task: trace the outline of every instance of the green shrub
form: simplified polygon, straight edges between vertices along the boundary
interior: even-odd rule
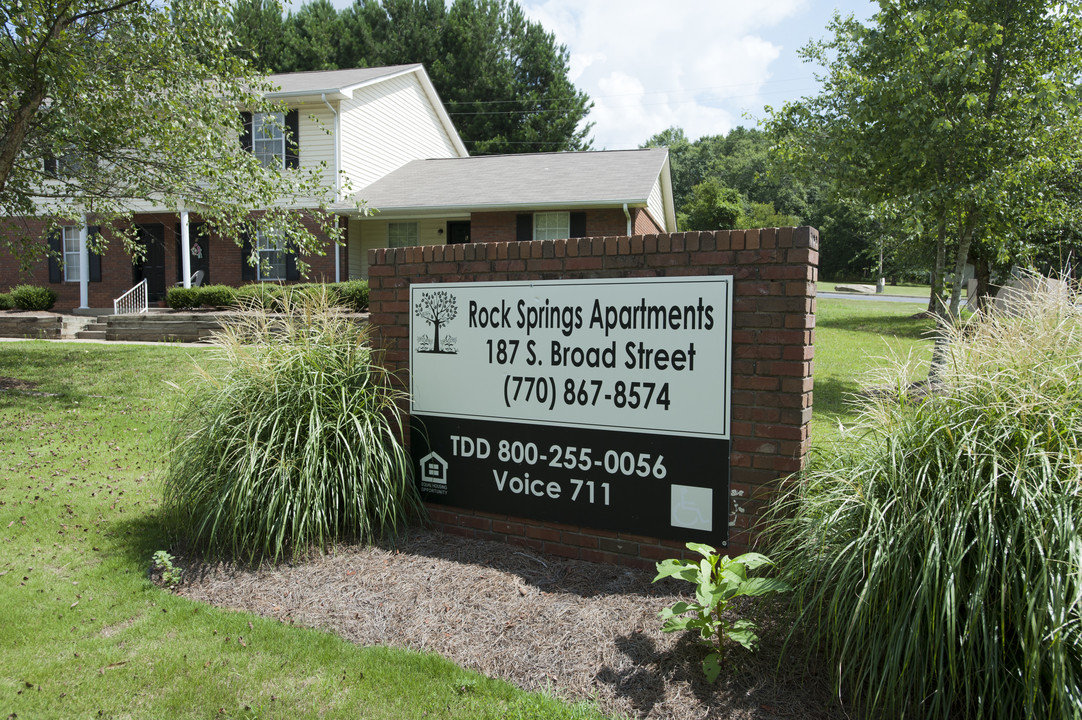
[[[8,310],[13,308],[13,302],[10,294],[6,293],[0,293],[0,310]]]
[[[1082,704],[1082,324],[1074,292],[1042,295],[1012,316],[978,316],[952,331],[942,384],[921,400],[904,385],[905,371],[895,374],[894,390],[872,393],[860,401],[860,419],[850,436],[801,479],[787,501],[777,507],[775,556],[795,587],[798,627],[828,656],[839,687],[851,691],[870,716],[1009,718],[1020,717],[1071,718]]]
[[[57,300],[57,294],[50,288],[38,286],[20,285],[11,289],[10,294],[12,303],[16,309],[27,311],[43,311],[51,309]]]
[[[281,308],[282,286],[271,283],[253,283],[234,288],[234,305],[241,308],[256,308],[270,310],[276,310]]]
[[[224,285],[208,285],[199,287],[196,296],[201,306],[210,307],[231,307],[235,302],[235,292],[234,288]]]
[[[200,306],[199,294],[201,289],[196,288],[172,287],[168,290],[166,296],[166,304],[171,308],[175,310],[184,310],[193,309]]]
[[[296,307],[287,300],[282,314],[251,312],[236,316],[217,336],[220,360],[191,391],[170,429],[170,454],[164,482],[166,511],[184,537],[198,547],[251,561],[286,558],[328,545],[341,538],[367,542],[393,531],[421,508],[411,477],[411,461],[400,441],[402,430],[398,408],[404,394],[391,388],[389,376],[373,356],[367,333],[328,306],[325,298],[306,296]]]
[[[368,310],[369,300],[369,289],[368,282],[364,280],[355,280],[337,284],[338,300],[340,305],[356,312],[362,312]]]

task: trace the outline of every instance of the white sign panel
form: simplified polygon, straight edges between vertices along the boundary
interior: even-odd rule
[[[728,439],[729,435],[731,356],[732,276],[467,283],[412,284],[410,294],[410,347],[411,413],[431,416]]]

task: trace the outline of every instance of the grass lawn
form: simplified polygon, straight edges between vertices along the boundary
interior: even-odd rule
[[[205,351],[174,346],[161,347],[28,342],[0,344],[0,388],[0,451],[0,717],[191,717],[292,718],[310,716],[385,718],[599,718],[589,707],[566,705],[459,668],[440,657],[380,648],[358,648],[330,634],[202,605],[159,590],[146,574],[154,551],[170,546],[157,521],[162,428],[169,422],[175,392],[166,382],[183,382],[191,374],[191,356]],[[930,354],[930,343],[922,338],[931,321],[911,318],[919,305],[819,299],[816,334],[814,442],[818,445],[836,436],[836,423],[852,418],[843,398],[859,389],[858,376],[889,352]]]
[[[838,423],[849,423],[855,418],[847,399],[862,389],[863,376],[874,368],[883,366],[886,358],[911,356],[921,361],[910,380],[926,377],[931,354],[932,341],[925,335],[934,328],[934,320],[913,317],[923,309],[919,304],[819,298],[817,302],[815,340],[813,414],[811,432],[813,446],[820,447],[838,437]]]
[[[893,285],[887,284],[884,290],[884,294],[889,295],[908,296],[918,298],[922,298],[926,301],[929,297],[930,289],[928,285],[910,284],[905,284]],[[837,285],[862,284],[875,285],[874,281],[857,283],[837,283],[833,282],[819,281],[816,286],[820,292],[834,292]]]
[[[0,388],[24,381],[0,394],[0,598],[0,717],[39,718],[98,717],[154,718],[169,717],[293,718],[311,716],[382,718],[599,718],[590,708],[569,706],[459,668],[438,656],[377,648],[359,648],[330,634],[202,605],[162,591],[149,581],[147,572],[153,552],[169,547],[156,519],[160,493],[156,480],[162,461],[159,440],[169,418],[175,393],[165,381],[183,382],[191,370],[190,355],[204,352],[185,348],[28,342],[0,344]]]

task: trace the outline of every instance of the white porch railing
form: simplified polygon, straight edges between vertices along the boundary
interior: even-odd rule
[[[134,314],[147,312],[148,307],[147,288],[147,279],[143,280],[121,296],[114,300],[114,314],[118,315],[123,314]]]

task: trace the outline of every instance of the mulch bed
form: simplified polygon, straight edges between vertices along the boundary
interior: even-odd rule
[[[674,579],[653,585],[651,572],[544,556],[504,543],[472,540],[416,528],[396,546],[369,547],[341,546],[333,553],[298,564],[249,568],[225,565],[187,565],[179,594],[218,606],[244,610],[289,623],[327,629],[359,645],[381,645],[436,652],[465,667],[506,680],[528,690],[547,690],[567,700],[593,700],[606,715],[681,720],[794,717],[807,718],[842,718],[822,665],[807,666],[795,650],[783,647],[789,626],[777,602],[743,602],[737,610],[760,623],[761,649],[755,654],[730,646],[722,675],[714,686],[705,682],[699,665],[706,652],[688,633],[663,634],[657,614],[661,608],[692,595],[691,585]]]

